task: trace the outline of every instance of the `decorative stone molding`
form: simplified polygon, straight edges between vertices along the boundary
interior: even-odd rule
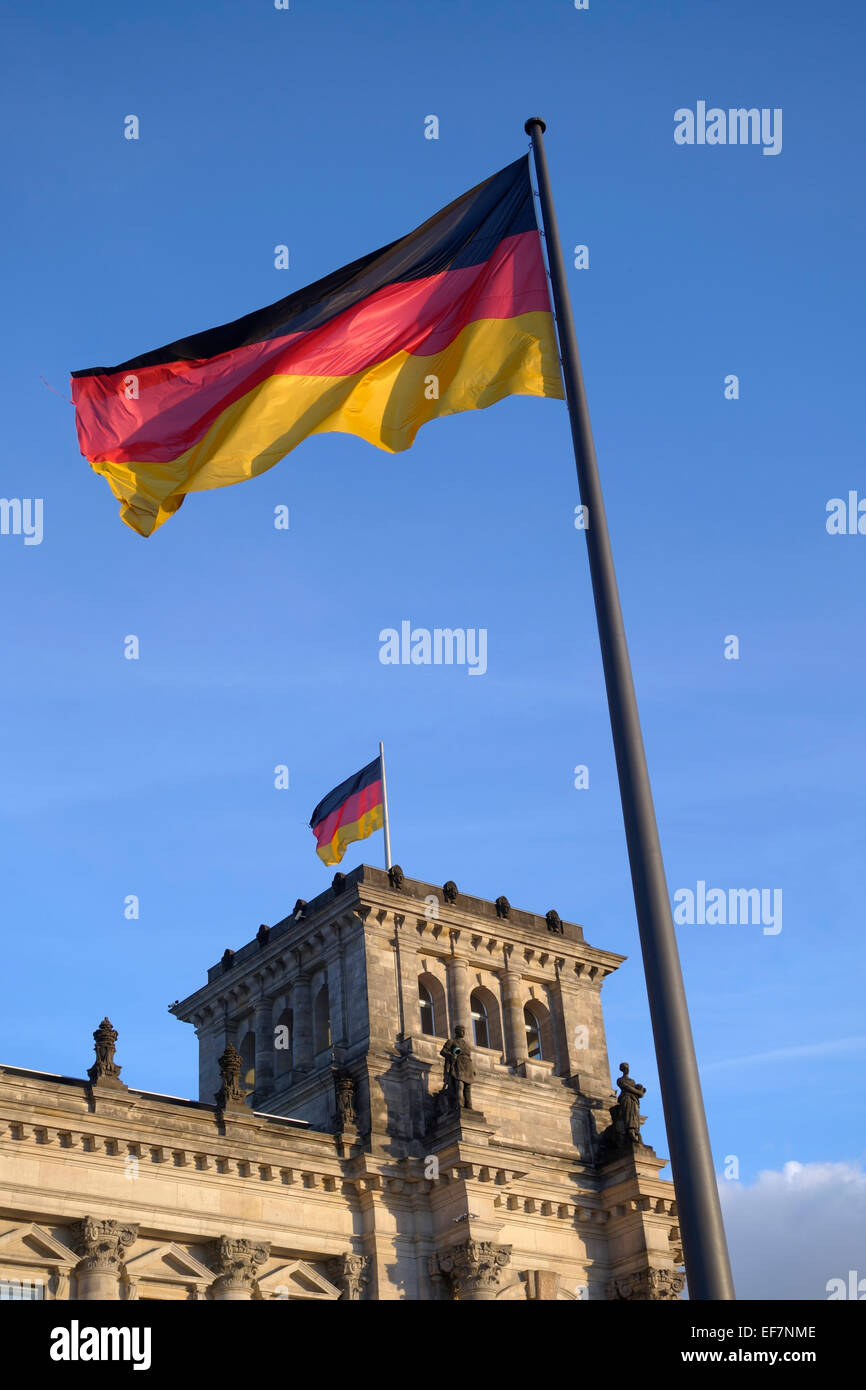
[[[218,1062],[222,1083],[220,1089],[214,1096],[218,1110],[237,1109],[243,1106],[247,1094],[240,1085],[240,1076],[242,1065],[241,1056],[232,1044],[228,1043]]]
[[[685,1275],[673,1269],[646,1269],[612,1279],[607,1285],[606,1296],[608,1300],[661,1301],[676,1301],[683,1290],[685,1283]]]
[[[125,1085],[118,1080],[122,1068],[114,1061],[115,1050],[118,1034],[106,1016],[93,1033],[96,1061],[88,1070],[88,1076],[92,1084]]]
[[[360,1301],[362,1294],[362,1289],[369,1281],[369,1273],[370,1257],[347,1253],[328,1261],[328,1275],[335,1285],[341,1289],[341,1300],[350,1301]]]
[[[138,1229],[137,1225],[126,1225],[110,1219],[101,1220],[90,1217],[86,1217],[71,1228],[72,1247],[80,1257],[75,1272],[110,1272],[118,1276],[122,1269],[126,1250],[137,1239]]]
[[[355,1081],[352,1075],[346,1072],[336,1071],[334,1075],[334,1082],[337,1106],[337,1132],[341,1133],[355,1128],[357,1122],[355,1105],[356,1095],[356,1088]]]
[[[444,1275],[449,1281],[453,1299],[460,1301],[477,1301],[495,1298],[501,1275],[511,1258],[512,1246],[502,1246],[490,1241],[479,1241],[470,1239],[443,1252],[430,1256],[428,1262],[429,1271],[434,1281]]]
[[[211,1243],[210,1250],[211,1265],[218,1277],[210,1289],[215,1299],[250,1299],[255,1288],[257,1268],[267,1260],[270,1248],[269,1243],[255,1243],[246,1239],[238,1239],[223,1235]]]

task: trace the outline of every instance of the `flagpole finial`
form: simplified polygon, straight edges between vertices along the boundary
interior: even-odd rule
[[[532,127],[536,125],[540,126],[542,135],[546,130],[546,124],[544,120],[537,116],[533,116],[526,121],[524,126],[525,132],[529,135],[533,135]]]

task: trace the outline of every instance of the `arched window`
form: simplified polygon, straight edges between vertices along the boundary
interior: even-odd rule
[[[274,1071],[275,1077],[285,1076],[291,1071],[293,1063],[293,1009],[284,1009],[274,1027]]]
[[[554,1053],[552,1025],[549,1012],[546,1007],[534,998],[524,1009],[524,1017],[528,1057],[532,1060],[554,1060]]]
[[[502,1039],[499,1004],[492,992],[483,987],[477,987],[470,996],[470,1006],[475,1046],[496,1050],[502,1050]]]
[[[524,1007],[524,1016],[528,1057],[532,1059],[542,1059],[542,1054],[540,1024],[534,1012],[529,1006]]]
[[[426,985],[419,981],[419,1004],[421,1027],[422,1034],[435,1036],[435,1014],[433,997]]]
[[[418,978],[418,986],[420,1029],[422,1034],[430,1036],[447,1037],[447,1021],[444,989],[439,980],[431,974],[425,973]]]
[[[484,1048],[490,1048],[490,1040],[487,1008],[478,990],[472,993],[470,1000],[475,1045]]]
[[[328,987],[325,983],[317,993],[314,1005],[314,1053],[318,1054],[329,1048],[331,1044],[330,1011]]]
[[[254,1030],[250,1029],[245,1035],[241,1043],[239,1050],[242,1062],[240,1082],[242,1087],[249,1092],[255,1089],[255,1075],[256,1043]]]

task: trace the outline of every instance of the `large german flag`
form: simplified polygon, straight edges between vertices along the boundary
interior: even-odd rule
[[[432,418],[489,406],[509,394],[563,397],[550,303],[526,155],[465,194],[412,233],[260,311],[121,363],[72,373],[80,450],[120,500],[122,520],[146,537],[179,508],[186,494],[232,484],[265,472],[310,434],[331,431],[351,432],[388,452],[409,449],[420,426]]]
[[[384,798],[381,761],[378,756],[374,761],[330,792],[313,811],[310,824],[317,841],[317,853],[326,865],[340,863],[349,843],[364,839],[382,827]]]

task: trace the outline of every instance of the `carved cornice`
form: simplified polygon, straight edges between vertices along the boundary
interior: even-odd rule
[[[429,1271],[434,1280],[444,1277],[449,1282],[453,1298],[457,1300],[469,1298],[478,1291],[496,1288],[503,1270],[511,1258],[512,1246],[501,1246],[491,1241],[479,1241],[470,1239],[444,1252],[431,1255],[428,1260]]]
[[[138,1232],[138,1225],[124,1224],[113,1220],[87,1217],[71,1227],[72,1247],[80,1257],[76,1270],[80,1272],[100,1271],[120,1274],[123,1267],[125,1250],[135,1242]]]

